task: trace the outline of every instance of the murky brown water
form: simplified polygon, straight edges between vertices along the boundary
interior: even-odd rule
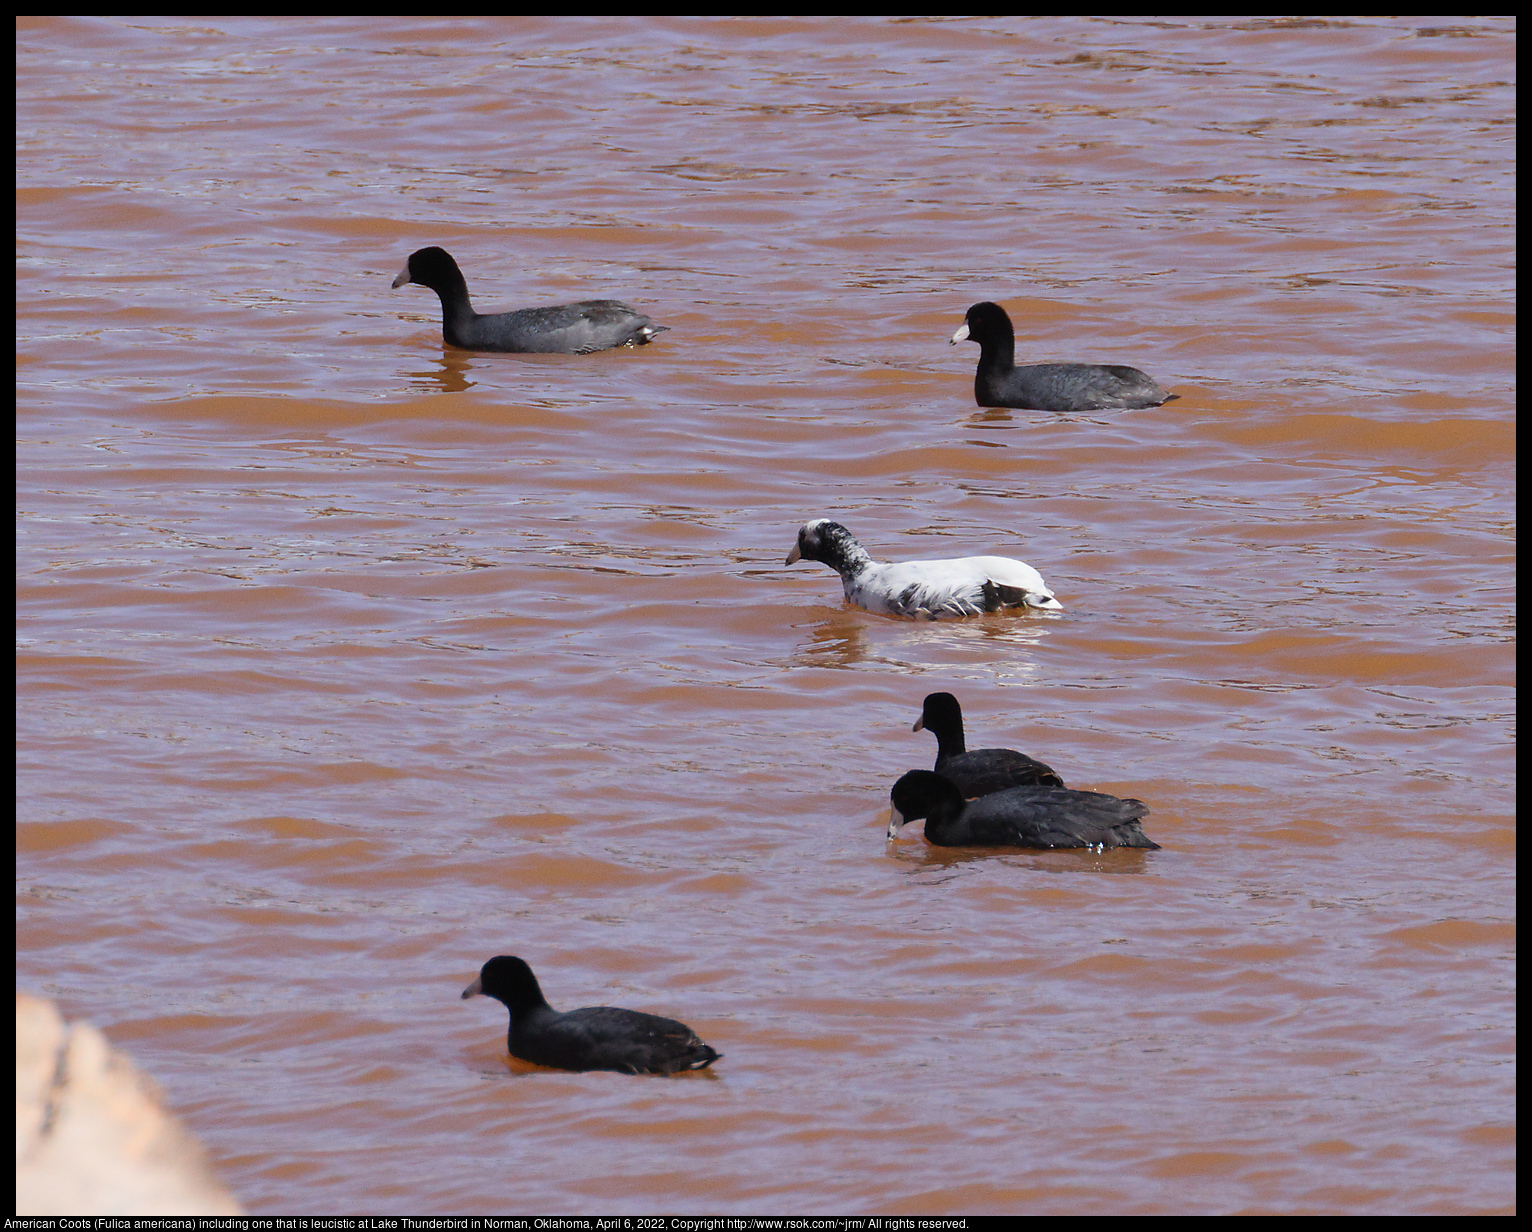
[[[1512,620],[1513,25],[1507,21],[528,20],[25,20],[19,33],[19,984],[98,1024],[155,1075],[253,1212],[1366,1213],[1509,1211],[1514,1199]],[[909,725],[934,689],[961,696],[972,742],[1025,748],[1080,785],[1146,798],[1160,853],[972,853],[883,841],[889,785],[935,752]],[[612,1002],[683,1017],[726,1056],[710,1073],[669,1080],[544,1072],[506,1060],[502,1008],[457,993],[494,953],[527,957],[556,1007]],[[1067,612],[927,625],[843,610],[833,573],[781,563],[801,522],[834,514],[883,559],[999,551],[1039,566]],[[650,348],[583,357],[444,354],[434,296],[388,284],[412,248],[453,250],[482,310],[613,294],[673,328]],[[1064,417],[972,406],[973,348],[945,344],[971,302],[1006,302],[1028,358],[1133,362],[1182,395],[1156,410]]]

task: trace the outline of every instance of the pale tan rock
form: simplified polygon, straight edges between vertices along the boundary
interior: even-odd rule
[[[113,1049],[97,1029],[85,1023],[66,1024],[50,1001],[17,993],[17,1214],[37,1216],[174,1216],[243,1214],[239,1204],[213,1173],[199,1144],[165,1108],[157,1088],[122,1054]]]

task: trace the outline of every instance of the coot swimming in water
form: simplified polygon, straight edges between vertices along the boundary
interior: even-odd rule
[[[618,300],[596,300],[496,314],[480,314],[473,311],[463,275],[453,257],[440,247],[427,247],[414,252],[392,285],[394,289],[411,282],[436,290],[442,304],[444,339],[452,346],[470,350],[530,353],[586,353],[627,345],[642,345],[667,327],[653,324],[650,318]]]
[[[951,337],[952,344],[970,338],[982,347],[974,385],[976,405],[1062,412],[1153,407],[1176,398],[1141,370],[1127,366],[1062,363],[1016,366],[1013,325],[1004,309],[993,302],[981,302],[968,309],[964,325]]]
[[[1141,819],[1151,810],[1137,799],[1121,799],[1102,793],[1039,786],[1010,788],[966,802],[956,784],[931,771],[910,771],[900,778],[891,791],[892,812],[888,835],[892,840],[910,820],[925,818],[925,838],[933,844],[946,847],[1001,846],[1036,848],[1160,848],[1141,831]]]
[[[932,693],[925,698],[921,715],[911,730],[929,730],[937,737],[939,748],[934,770],[957,785],[964,797],[969,799],[1018,786],[1065,786],[1062,779],[1052,768],[1021,752],[996,748],[966,751],[961,707],[952,693]]]
[[[1063,610],[1038,572],[1028,564],[1009,558],[986,556],[894,563],[875,563],[844,526],[826,518],[805,523],[785,562],[790,565],[802,559],[826,564],[841,574],[845,599],[871,612],[928,619],[970,616],[1007,608],[1024,607],[1047,611]]]
[[[517,956],[498,956],[485,963],[478,978],[461,994],[464,999],[485,994],[507,1005],[511,1018],[507,1044],[511,1055],[527,1062],[572,1071],[606,1070],[633,1073],[668,1074],[707,1067],[721,1056],[681,1022],[646,1013],[614,1007],[593,1007],[558,1013],[548,1005],[528,964]]]

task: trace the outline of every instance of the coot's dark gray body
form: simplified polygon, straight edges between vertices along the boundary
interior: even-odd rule
[[[951,693],[934,693],[925,698],[921,715],[911,730],[929,730],[937,737],[939,747],[934,770],[955,784],[965,798],[971,799],[1018,786],[1065,786],[1062,779],[1051,767],[1021,752],[1005,749],[966,750],[961,706]]]
[[[1094,847],[1160,849],[1141,829],[1141,819],[1151,811],[1141,800],[1116,798],[1106,794],[1043,786],[1011,788],[966,802],[955,783],[931,771],[911,771],[902,776],[891,791],[892,814],[888,834],[893,839],[907,822],[925,817],[925,838],[934,845],[949,847],[1000,846],[1053,849]]]
[[[982,347],[975,378],[975,401],[980,406],[1064,412],[1154,407],[1175,398],[1144,372],[1128,366],[1070,363],[1015,366],[1014,330],[1005,309],[991,302],[981,302],[968,309],[964,325],[953,335],[952,344],[971,338]]]
[[[396,288],[411,282],[436,290],[442,305],[444,338],[449,345],[469,350],[529,353],[587,353],[621,346],[646,344],[654,335],[668,327],[653,324],[647,316],[619,300],[596,300],[482,316],[473,310],[462,273],[451,255],[437,246],[415,251],[392,285]]]
[[[530,968],[520,957],[500,956],[485,962],[479,977],[461,994],[464,999],[483,994],[503,1002],[511,1013],[508,1046],[511,1056],[536,1064],[578,1072],[599,1070],[662,1074],[705,1068],[722,1055],[706,1044],[689,1028],[678,1021],[633,1010],[611,1007],[589,1007],[559,1014],[548,1005]]]

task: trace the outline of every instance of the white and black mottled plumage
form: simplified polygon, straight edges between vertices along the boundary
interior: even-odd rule
[[[966,750],[961,706],[951,693],[931,693],[925,698],[921,716],[913,725],[912,731],[930,730],[938,739],[938,753],[934,770],[957,785],[965,798],[971,799],[1018,786],[1065,786],[1061,777],[1049,766],[1023,753],[1014,750],[994,748]]]
[[[617,1007],[591,1007],[560,1013],[549,1007],[527,962],[515,956],[498,956],[485,963],[478,978],[461,994],[464,999],[483,994],[503,1002],[511,1013],[507,1047],[513,1057],[536,1064],[578,1072],[600,1070],[634,1073],[669,1074],[708,1067],[721,1056],[680,1021]]]
[[[841,575],[846,600],[871,612],[931,620],[971,616],[1011,608],[1025,607],[1042,611],[1062,611],[1062,607],[1035,568],[1023,562],[1003,557],[985,556],[892,563],[876,563],[843,525],[828,519],[818,519],[803,525],[785,563],[790,565],[801,559],[825,563]]]
[[[969,307],[964,323],[951,338],[952,345],[969,338],[981,346],[974,385],[976,405],[1067,413],[1107,409],[1134,409],[1154,407],[1176,398],[1141,370],[1128,366],[1075,363],[1056,363],[1016,366],[1014,329],[1006,312],[1000,305],[985,301]]]
[[[469,350],[524,353],[588,353],[617,347],[642,345],[668,326],[655,325],[649,317],[619,300],[595,300],[495,314],[479,314],[473,310],[462,272],[451,255],[437,246],[417,250],[391,285],[396,288],[412,282],[435,290],[441,300],[444,338],[449,345]]]
[[[934,845],[950,847],[1001,846],[1048,849],[1119,848],[1161,849],[1142,832],[1141,819],[1151,811],[1142,800],[1122,799],[1101,793],[1045,786],[1014,787],[966,802],[956,784],[932,771],[910,771],[900,778],[891,791],[891,818],[887,837],[893,840],[908,821],[925,818],[925,839]]]

